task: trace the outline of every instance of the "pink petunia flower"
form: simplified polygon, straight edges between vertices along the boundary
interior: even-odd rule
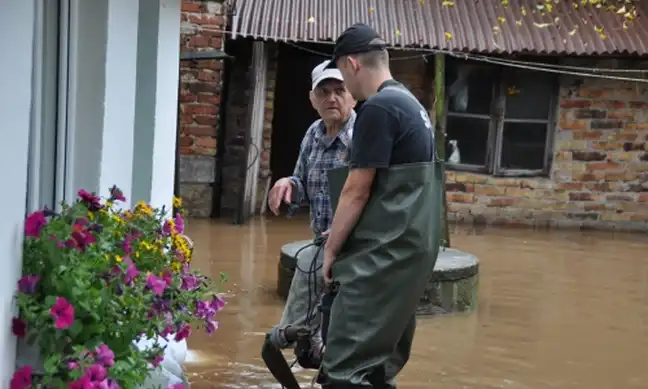
[[[34,212],[27,217],[25,221],[24,230],[25,236],[38,238],[43,228],[47,223],[47,220],[43,211]]]
[[[59,329],[63,329],[68,328],[73,325],[75,319],[74,312],[75,314],[74,308],[65,298],[61,297],[56,297],[56,303],[51,307],[50,312],[51,315],[54,319],[55,323],[55,328]]]
[[[20,369],[15,372],[10,382],[10,389],[26,389],[31,387],[32,383],[32,374],[33,370],[31,366],[27,365]]]

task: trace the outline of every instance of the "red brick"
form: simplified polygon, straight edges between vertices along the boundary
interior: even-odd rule
[[[191,47],[198,48],[208,47],[209,45],[209,40],[206,36],[197,35],[190,38],[189,44]]]
[[[592,106],[592,101],[590,100],[562,100],[560,104],[561,108],[565,109],[576,108],[587,108]]]
[[[183,1],[182,2],[181,11],[183,12],[187,12],[198,13],[203,11],[203,6],[199,3],[189,2],[185,0]]]
[[[194,118],[195,122],[200,125],[211,126],[216,126],[218,123],[217,117],[214,115],[196,115]]]
[[[192,135],[196,137],[215,136],[216,134],[216,128],[212,126],[194,125],[189,126],[182,126],[182,133],[188,135]]]
[[[196,137],[194,142],[194,146],[203,148],[214,149],[217,147],[217,143],[216,138],[212,137]]]
[[[183,106],[183,112],[187,114],[196,115],[216,115],[218,111],[216,107],[212,105],[202,104],[187,104]]]
[[[193,145],[194,143],[193,138],[188,136],[181,136],[179,139],[179,146],[182,147],[189,147]]]
[[[488,206],[493,207],[505,207],[513,205],[516,203],[516,199],[512,198],[495,198],[491,199],[488,205]]]
[[[197,96],[197,98],[198,102],[206,104],[209,104],[217,106],[221,104],[221,99],[220,95],[216,95],[208,93],[202,93]]]
[[[619,168],[618,164],[611,162],[592,162],[587,164],[588,171],[589,170],[611,170]]]

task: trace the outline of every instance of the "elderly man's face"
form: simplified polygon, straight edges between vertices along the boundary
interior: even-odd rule
[[[355,105],[355,101],[341,81],[333,79],[329,79],[321,82],[311,93],[311,101],[313,106],[324,121],[338,121],[346,119]]]

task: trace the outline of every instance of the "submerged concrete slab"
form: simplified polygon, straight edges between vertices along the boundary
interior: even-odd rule
[[[417,312],[420,315],[434,315],[473,311],[477,304],[477,296],[479,265],[479,261],[476,256],[451,248],[442,248],[438,255],[433,274],[421,299]],[[303,240],[286,244],[282,247],[278,269],[278,279],[277,292],[282,298],[286,299],[295,271],[297,256],[301,257],[314,258],[317,252],[317,247],[311,245],[312,241],[308,240]]]

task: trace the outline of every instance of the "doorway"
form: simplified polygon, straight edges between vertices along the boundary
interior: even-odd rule
[[[270,165],[273,183],[280,178],[292,175],[297,160],[302,139],[310,125],[319,118],[317,113],[310,104],[309,93],[311,89],[311,73],[312,69],[326,59],[303,50],[286,44],[280,44],[278,54],[278,61],[272,129]]]

